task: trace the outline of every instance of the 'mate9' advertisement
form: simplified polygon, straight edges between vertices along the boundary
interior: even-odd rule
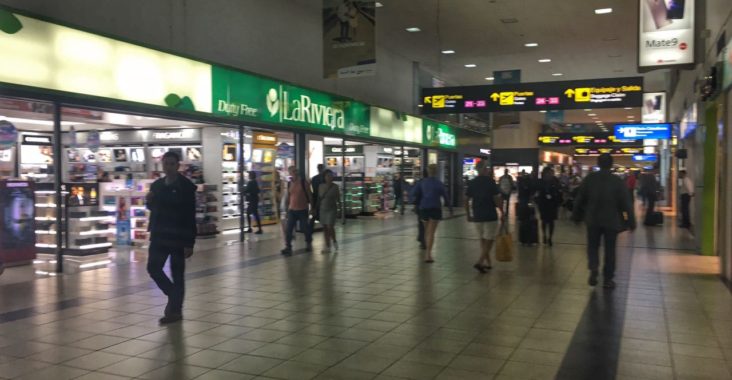
[[[695,0],[640,0],[639,54],[639,67],[649,69],[660,67],[690,64],[694,63]]]

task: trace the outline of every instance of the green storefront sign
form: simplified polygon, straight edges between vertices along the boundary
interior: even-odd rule
[[[423,144],[432,146],[448,148],[456,148],[456,134],[453,128],[447,125],[427,120],[423,120]]]
[[[245,73],[214,66],[212,66],[212,112],[215,114],[268,123],[308,128],[314,131],[324,131],[362,137],[369,137],[369,106],[352,100],[306,89]]]

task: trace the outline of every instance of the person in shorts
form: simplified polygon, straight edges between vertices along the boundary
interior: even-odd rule
[[[433,247],[436,230],[440,220],[442,220],[442,198],[446,205],[448,202],[444,184],[436,178],[437,174],[437,166],[434,164],[430,164],[427,169],[428,177],[420,181],[415,193],[415,197],[420,200],[419,207],[420,220],[425,224],[425,240],[426,246],[425,263],[433,263],[432,251]]]
[[[501,193],[497,185],[493,179],[486,161],[480,161],[476,169],[479,175],[468,183],[465,201],[465,209],[468,221],[474,223],[479,235],[481,246],[481,254],[478,260],[473,267],[481,273],[486,273],[487,270],[492,268],[490,254],[499,226],[498,209],[503,214]]]

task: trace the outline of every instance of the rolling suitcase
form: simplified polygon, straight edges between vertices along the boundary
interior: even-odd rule
[[[658,226],[663,225],[664,223],[664,214],[661,212],[656,211],[647,216],[645,225]]]
[[[526,212],[525,218],[519,222],[519,242],[524,245],[538,244],[539,240],[538,233],[538,222],[536,218],[536,214],[533,205],[531,205],[526,207],[525,214]]]

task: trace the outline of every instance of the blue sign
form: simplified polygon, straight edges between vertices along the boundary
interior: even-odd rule
[[[555,124],[562,124],[564,121],[564,111],[562,110],[548,110],[545,115],[546,124],[550,125]]]
[[[655,162],[659,159],[658,158],[656,154],[635,154],[637,155],[633,155],[632,160],[635,161],[642,161]]]
[[[619,139],[631,139],[635,140],[644,139],[656,139],[667,140],[671,138],[672,123],[658,123],[656,124],[619,124],[615,126],[615,137]]]

